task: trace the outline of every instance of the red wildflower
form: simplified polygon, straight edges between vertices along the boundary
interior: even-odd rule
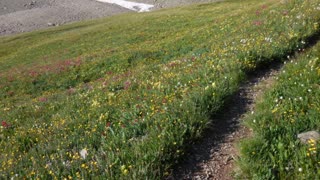
[[[41,97],[37,100],[39,100],[39,102],[46,102],[47,100],[47,98],[45,97]]]
[[[265,9],[269,6],[266,5],[262,5],[261,9]]]
[[[109,123],[108,121],[106,124],[106,127],[110,127],[111,125],[110,121]]]
[[[256,12],[257,17],[258,16],[262,13],[258,10]]]
[[[124,89],[126,90],[130,88],[131,82],[130,81],[126,81],[124,84]]]
[[[10,127],[10,123],[9,125],[6,121],[2,121],[1,125],[3,126],[1,127],[8,128]]]
[[[70,95],[75,93],[76,91],[76,89],[72,88],[70,88],[67,90],[67,94]]]
[[[37,77],[38,76],[38,72],[34,71],[30,71],[29,74],[31,77]]]
[[[253,23],[254,25],[259,26],[263,24],[263,22],[261,21],[254,21]]]

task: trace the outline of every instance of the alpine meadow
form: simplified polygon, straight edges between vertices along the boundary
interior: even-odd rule
[[[0,143],[0,179],[164,179],[171,175],[172,168],[184,157],[189,145],[201,137],[210,123],[215,123],[211,116],[220,111],[250,73],[278,61],[287,61],[284,69],[285,73],[280,74],[274,85],[258,103],[256,112],[246,119],[246,124],[253,129],[254,137],[244,140],[240,146],[241,154],[237,164],[241,170],[238,178],[255,179],[320,179],[319,143],[311,141],[305,145],[299,143],[294,136],[304,130],[320,130],[320,46],[313,41],[319,40],[320,28],[320,0],[227,0],[221,2],[191,5],[142,13],[129,13],[95,20],[80,22],[22,34],[0,37]]]

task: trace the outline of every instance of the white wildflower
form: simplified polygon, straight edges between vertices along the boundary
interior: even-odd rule
[[[247,41],[246,39],[241,39],[240,42],[245,44]]]
[[[272,38],[268,37],[265,37],[265,41],[272,43],[270,42],[272,42]]]
[[[81,159],[86,159],[86,157],[88,154],[88,153],[87,149],[82,149],[79,153],[81,154],[79,155],[83,158]]]

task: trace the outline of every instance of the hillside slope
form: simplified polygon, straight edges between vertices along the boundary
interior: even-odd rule
[[[128,14],[115,17],[63,26],[47,30],[0,38],[0,120],[2,124],[0,139],[0,176],[7,178],[17,176],[21,178],[83,178],[98,177],[112,179],[157,179],[167,176],[172,165],[181,157],[192,140],[198,138],[211,121],[210,116],[221,108],[227,99],[238,89],[239,85],[246,77],[246,73],[286,56],[308,43],[308,38],[319,32],[319,1],[283,1],[271,0],[267,1],[249,0],[247,1],[231,1],[209,4],[196,5],[159,11],[146,14]]]

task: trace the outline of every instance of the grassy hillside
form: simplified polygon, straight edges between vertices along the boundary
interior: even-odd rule
[[[308,38],[319,31],[320,14],[317,8],[319,4],[318,0],[302,1],[296,0],[279,2],[275,0],[263,1],[250,0],[246,1],[230,1],[171,9],[144,14],[128,14],[105,19],[74,24],[37,32],[8,37],[0,38],[0,119],[2,123],[0,138],[0,176],[7,178],[15,176],[30,178],[75,178],[102,177],[110,179],[157,179],[167,175],[172,164],[183,155],[184,150],[193,139],[199,137],[210,121],[210,115],[220,109],[226,99],[237,90],[239,84],[245,77],[246,72],[254,70],[258,67],[283,57],[308,43]]]

